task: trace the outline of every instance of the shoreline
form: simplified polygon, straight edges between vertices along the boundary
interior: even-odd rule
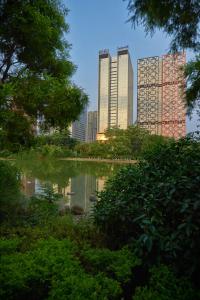
[[[60,158],[57,160],[64,160],[79,161],[83,161],[100,162],[114,163],[129,164],[134,164],[138,162],[137,160],[133,160],[129,159],[125,160],[126,159],[108,159],[98,158],[100,159],[96,158],[76,158],[70,157],[68,158]]]
[[[61,160],[78,161],[84,161],[93,162],[97,162],[102,163],[100,162],[108,163],[112,163],[129,164],[134,164],[138,162],[138,160],[134,160],[128,159],[127,160],[123,159],[114,159],[92,158],[82,158],[72,157],[69,157],[65,158],[53,158],[56,160]],[[1,158],[0,156],[0,161],[12,161],[17,159],[15,158]]]

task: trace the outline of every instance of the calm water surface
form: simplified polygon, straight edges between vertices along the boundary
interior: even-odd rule
[[[22,159],[13,163],[17,166],[21,173],[21,189],[26,196],[32,196],[36,194],[43,194],[48,189],[53,189],[54,192],[62,195],[62,199],[60,201],[60,209],[68,208],[71,209],[76,208],[83,212],[88,213],[94,204],[96,197],[96,192],[102,190],[107,179],[116,173],[122,165],[117,164],[105,163],[72,161],[50,160],[34,160],[36,161],[28,160],[22,161]]]

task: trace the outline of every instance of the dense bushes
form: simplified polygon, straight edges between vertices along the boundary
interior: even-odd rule
[[[69,131],[65,130],[63,130],[63,131],[50,134],[42,135],[36,137],[35,140],[36,144],[39,146],[47,145],[51,145],[60,146],[60,147],[65,146],[70,149],[73,149],[77,142],[76,140],[70,137],[70,135]]]
[[[1,221],[5,219],[10,219],[12,218],[14,214],[18,212],[20,206],[20,202],[22,199],[19,188],[20,185],[19,174],[16,168],[15,168],[8,162],[0,161],[0,213],[0,217]]]
[[[2,237],[0,241],[0,250],[2,258],[1,263],[1,290],[0,288],[1,299],[83,299],[121,299],[122,295],[127,295],[126,287],[132,283],[133,269],[142,263],[127,248],[117,251],[101,248],[97,249],[93,247],[91,239],[92,231],[87,230],[90,228],[89,223],[85,228],[84,222],[80,224],[71,223],[67,217],[59,217],[59,219],[54,218],[53,222],[45,225],[33,227],[28,225],[14,228],[2,228]],[[96,234],[96,241],[98,234]]]
[[[162,265],[159,267],[153,267],[150,271],[150,277],[148,285],[143,287],[138,287],[132,300],[172,300],[170,299],[177,300],[195,300],[200,298],[200,293],[194,290],[188,280],[183,278],[179,279],[174,276],[174,273],[166,266]]]
[[[95,226],[90,219],[76,221],[70,216],[59,216],[58,208],[56,202],[59,196],[49,190],[46,194],[40,197],[33,197],[21,205],[21,196],[19,192],[19,173],[7,163],[0,163],[0,186],[1,198],[3,205],[3,218],[1,226],[0,250],[2,258],[0,299],[54,299],[107,300],[111,299],[140,300],[195,300],[200,299],[198,286],[199,280],[199,264],[200,242],[199,233],[200,223],[200,150],[198,140],[183,139],[177,142],[171,141],[166,144],[160,143],[155,147],[151,147],[145,154],[145,160],[133,166],[129,166],[120,170],[116,176],[108,181],[106,188],[100,195],[94,211]],[[70,170],[62,171],[65,182]],[[44,160],[44,177],[48,169]],[[10,184],[9,188],[10,194],[6,192],[5,186]],[[3,201],[10,197],[11,201]]]
[[[105,132],[106,141],[102,142],[97,141],[90,143],[83,143],[75,145],[75,150],[78,156],[83,157],[92,157],[109,158],[113,159],[118,158],[132,158],[134,159],[143,157],[146,152],[154,148],[155,145],[167,143],[168,139],[161,136],[153,135],[149,134],[149,132],[136,126],[129,126],[127,130],[116,128],[110,129]]]
[[[108,182],[105,190],[100,195],[100,200],[97,204],[94,213],[95,223],[109,236],[108,240],[112,246],[117,247],[127,243],[132,243],[135,252],[147,263],[151,264],[156,262],[173,263],[176,270],[183,274],[192,275],[195,280],[199,277],[200,260],[199,262],[200,244],[199,232],[200,230],[200,144],[196,141],[187,139],[158,146],[146,156],[147,160],[142,162],[135,166],[131,166],[124,168],[112,179]]]
[[[7,157],[18,156],[24,155],[37,158],[41,158],[50,157],[48,158],[57,157],[66,157],[74,155],[73,150],[75,146],[78,142],[74,139],[69,136],[69,132],[65,130],[66,131],[57,132],[50,134],[43,135],[37,136],[32,136],[31,143],[24,143],[17,144],[13,142],[6,143],[0,133],[0,157]],[[23,135],[23,131],[21,134]]]

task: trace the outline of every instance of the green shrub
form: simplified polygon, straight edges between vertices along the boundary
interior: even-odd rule
[[[54,145],[68,148],[69,149],[73,149],[78,142],[74,139],[70,137],[70,134],[68,130],[64,130],[60,132],[50,133],[52,134],[46,134],[38,136],[35,138],[35,142],[37,146],[50,145]]]
[[[1,281],[1,299],[47,299],[79,299],[84,300],[103,299],[119,299],[121,292],[120,284],[115,280],[106,276],[99,272],[95,275],[91,275],[84,270],[79,261],[76,255],[78,251],[76,245],[68,240],[59,241],[52,238],[45,240],[41,240],[34,244],[30,250],[24,253],[20,252],[5,254],[2,258]]]
[[[119,158],[124,159],[130,158],[135,159],[139,158],[144,156],[146,152],[152,150],[156,145],[168,143],[168,139],[162,136],[152,135],[146,130],[133,125],[134,126],[130,126],[126,129],[115,128],[109,129],[104,133],[107,139],[105,142],[97,141],[86,143],[77,144],[75,147],[75,150],[80,157],[95,157],[113,159]]]
[[[122,283],[126,283],[132,279],[132,272],[133,268],[140,265],[141,261],[131,253],[131,251],[126,248],[116,251],[112,251],[106,248],[102,249],[97,249],[87,248],[82,251],[81,255],[82,261],[88,270],[94,274],[101,272],[108,276],[113,276],[117,280]]]
[[[8,254],[16,252],[20,243],[21,242],[19,238],[7,239],[1,238],[0,241],[0,255],[6,255],[4,254],[8,255]]]
[[[68,272],[61,275],[65,277],[62,280],[56,279],[54,283],[53,289],[50,293],[49,299],[55,300],[59,299],[63,300],[67,299],[74,300],[74,299],[81,300],[95,300],[120,299],[121,290],[118,282],[106,277],[102,273],[95,276],[91,276],[81,272],[78,270],[80,274],[73,274],[69,276]]]
[[[100,199],[97,203],[94,209],[94,216],[95,222],[102,230],[108,236],[108,240],[113,247],[118,247],[127,243],[133,243],[138,255],[144,258],[150,264],[156,261],[173,262],[175,266],[179,271],[189,275],[193,274],[194,278],[199,278],[200,260],[199,262],[200,244],[199,234],[200,228],[200,144],[189,139],[185,139],[177,142],[172,142],[165,145],[161,145],[149,154],[148,158],[149,159],[134,166],[129,166],[121,169],[117,175],[107,183],[106,190],[99,194]]]
[[[104,237],[89,219],[82,219],[77,222],[73,217],[72,215],[66,215],[64,216],[60,216],[56,218],[52,221],[47,224],[47,229],[50,235],[58,239],[69,238],[69,239],[74,241],[79,245],[84,247],[86,243],[94,247],[102,247],[104,244]]]
[[[46,156],[51,157],[58,157],[62,156],[62,148],[60,146],[52,145],[45,145],[36,150],[39,154],[40,155],[46,157]]]
[[[8,162],[0,161],[0,215],[1,221],[12,218],[16,215],[21,208],[21,203],[22,197],[20,193],[20,178],[18,170],[14,167]]]
[[[178,279],[173,273],[170,269],[163,265],[159,267],[153,267],[150,271],[151,275],[148,286],[142,287],[138,287],[134,295],[133,300],[172,300],[170,299],[177,300],[195,300],[200,299],[200,294],[193,289],[191,285],[187,279]]]
[[[1,150],[0,153],[0,157],[4,158],[8,158],[12,157],[13,153],[8,150]]]

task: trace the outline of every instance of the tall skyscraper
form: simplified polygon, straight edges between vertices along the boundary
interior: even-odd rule
[[[186,113],[184,99],[184,94],[185,82],[183,70],[181,67],[185,65],[186,60],[185,53],[176,53],[178,54],[163,55],[161,58],[157,57],[152,57],[140,59],[138,61],[137,88],[137,121],[140,127],[147,129],[153,134],[157,134],[165,136],[178,138],[186,135]]]
[[[82,112],[79,117],[75,122],[73,122],[69,129],[71,133],[71,137],[78,140],[78,141],[82,141],[82,142],[86,141],[86,136],[87,118],[87,106]]]
[[[97,111],[90,111],[89,113],[88,111],[87,124],[87,139],[86,137],[87,142],[91,142],[96,140],[97,130]]]
[[[127,47],[118,48],[117,57],[111,57],[108,50],[103,50],[99,52],[99,74],[98,97],[98,133],[103,133],[106,129],[117,126],[122,129],[126,129],[130,125],[133,123],[133,70],[132,66],[129,52]]]

